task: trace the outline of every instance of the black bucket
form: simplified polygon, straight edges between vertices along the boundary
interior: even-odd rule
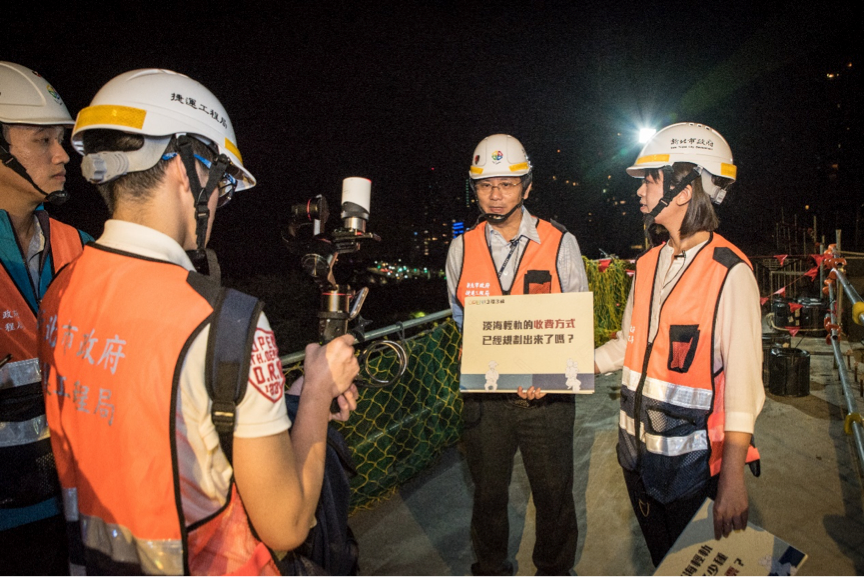
[[[794,312],[789,308],[790,300],[776,296],[772,301],[772,310],[774,317],[774,324],[777,330],[784,330],[785,327],[799,327],[799,310]]]
[[[773,347],[769,353],[769,392],[775,395],[800,397],[810,395],[810,352],[796,348],[787,348]]]
[[[777,333],[762,333],[762,346],[763,358],[762,365],[763,381],[764,387],[768,387],[769,381],[769,356],[770,350],[774,347],[790,347],[791,337],[790,332]]]
[[[819,330],[824,328],[824,318],[827,311],[827,307],[823,303],[821,299],[807,297],[803,297],[797,300],[803,306],[800,310],[799,325],[802,330]]]

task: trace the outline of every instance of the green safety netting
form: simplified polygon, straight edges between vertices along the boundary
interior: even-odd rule
[[[621,329],[621,323],[631,283],[631,278],[627,272],[635,270],[633,263],[625,260],[611,259],[606,269],[601,272],[600,263],[605,261],[594,261],[583,257],[587,273],[589,288],[593,293],[594,302],[595,324],[594,334],[596,347],[608,341],[615,332]]]
[[[434,462],[444,449],[456,443],[460,436],[462,401],[459,392],[459,360],[461,339],[459,330],[451,319],[404,341],[408,360],[407,370],[397,383],[385,388],[361,388],[357,409],[347,423],[333,423],[343,435],[352,451],[358,475],[352,479],[352,511],[366,508],[391,495],[403,484]],[[615,260],[601,273],[597,261],[585,260],[590,290],[594,291],[595,345],[601,345],[620,327],[630,285],[628,261]],[[370,358],[370,371],[376,378],[386,379],[395,373],[397,360],[394,354],[386,352]],[[301,361],[285,368],[287,373],[298,373],[303,369]]]
[[[444,449],[454,444],[460,436],[462,402],[458,390],[460,333],[454,322],[449,320],[403,342],[409,360],[407,369],[396,384],[383,388],[359,387],[358,406],[347,423],[332,423],[343,435],[352,451],[357,474],[352,480],[352,510],[367,507],[390,495],[400,486],[430,465]],[[386,352],[370,358],[369,371],[378,379],[385,379],[396,373],[396,355]],[[285,369],[289,373],[301,370],[302,361]]]

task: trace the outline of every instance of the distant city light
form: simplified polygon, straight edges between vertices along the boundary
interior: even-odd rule
[[[656,132],[656,129],[650,128],[641,128],[639,132],[639,143],[643,144],[647,143]]]

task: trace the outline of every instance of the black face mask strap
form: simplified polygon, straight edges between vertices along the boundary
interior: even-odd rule
[[[13,156],[9,150],[10,146],[6,140],[2,133],[2,125],[0,125],[0,162],[15,172],[27,181],[41,194],[45,197],[45,202],[58,206],[67,201],[69,197],[69,193],[63,189],[49,193],[41,189],[32,179],[24,166]]]

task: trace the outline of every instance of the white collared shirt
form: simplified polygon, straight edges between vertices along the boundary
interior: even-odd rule
[[[233,472],[219,446],[219,439],[210,416],[211,401],[205,387],[205,360],[209,325],[194,339],[183,362],[180,378],[176,416],[178,462],[185,517],[188,525],[215,513],[226,501]],[[153,259],[168,261],[193,272],[194,268],[185,251],[173,238],[151,228],[122,220],[107,220],[103,234],[96,242],[101,246]],[[282,395],[276,401],[259,392],[254,386],[248,386],[246,394],[237,407],[234,437],[253,438],[274,435],[288,430],[291,425]],[[258,319],[257,331],[273,334],[268,321],[263,312]],[[254,378],[255,362],[250,366],[250,383]]]
[[[760,300],[759,289],[751,269],[743,262],[732,267],[722,290],[718,305],[715,338],[713,345],[713,367],[715,371],[723,367],[725,374],[725,431],[753,433],[755,420],[762,409],[765,399],[762,377],[762,345]],[[658,331],[661,306],[705,242],[684,251],[684,258],[677,258],[668,242],[661,250],[656,274],[648,341],[653,341]],[[619,331],[615,338],[595,350],[595,362],[601,373],[619,370],[623,365],[627,342],[624,331]],[[630,327],[633,309],[633,283],[621,323],[623,327]]]

